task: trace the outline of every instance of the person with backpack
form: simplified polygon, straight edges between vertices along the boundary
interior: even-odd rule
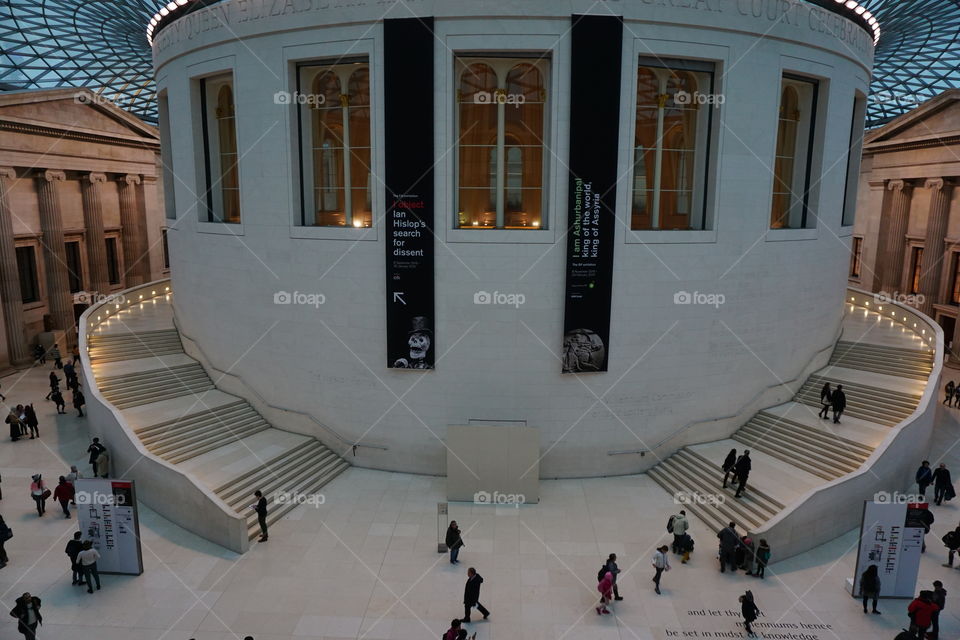
[[[680,510],[678,514],[672,516],[669,521],[667,531],[673,534],[673,538],[672,549],[673,553],[677,554],[681,553],[681,544],[689,526],[684,509]]]
[[[953,399],[954,390],[956,386],[952,380],[947,382],[944,389],[945,395],[945,399],[942,404],[950,406]]]
[[[917,598],[912,601],[907,609],[911,622],[910,630],[916,633],[917,640],[924,640],[926,633],[932,622],[932,618],[934,613],[940,609],[932,601],[933,592],[926,590],[921,590]]]
[[[925,492],[929,486],[929,485],[933,483],[933,473],[930,468],[930,464],[928,460],[923,460],[915,475],[915,479],[918,485],[918,491],[921,497],[925,497]]]
[[[660,587],[660,581],[663,572],[670,570],[669,558],[667,554],[669,548],[666,544],[657,549],[652,558],[651,563],[655,570],[655,575],[652,580],[655,584],[655,592],[659,595],[661,594]]]
[[[734,481],[736,478],[734,468],[737,458],[737,450],[732,448],[727,455],[722,465],[722,470],[724,471],[723,484],[723,488],[727,488],[728,477],[732,475]]]
[[[932,595],[932,601],[939,609],[933,613],[931,620],[931,634],[927,637],[931,640],[937,640],[939,633],[939,617],[945,606],[947,592],[943,587],[943,583],[938,580],[933,582],[934,589]]]
[[[766,540],[766,539],[761,538],[756,553],[756,571],[754,575],[762,579],[765,577],[765,569],[771,556],[771,549]]]
[[[616,562],[617,558],[616,554],[611,553],[608,557],[607,561],[598,574],[598,581],[602,580],[603,576],[606,572],[610,572],[613,577],[613,584],[612,588],[615,601],[622,601],[623,599],[619,593],[617,583],[617,577],[620,572],[620,570]]]
[[[878,599],[881,586],[881,582],[878,573],[878,566],[875,564],[870,564],[861,576],[859,584],[863,607],[863,612],[868,613],[867,606],[868,600],[872,599],[872,612],[875,614],[880,614],[877,608]]]
[[[942,540],[948,551],[948,563],[943,564],[944,567],[952,568],[953,566],[954,557],[960,547],[960,524],[957,528],[949,532],[943,536]]]
[[[822,407],[818,415],[822,419],[828,419],[828,414],[832,401],[832,391],[829,382],[825,382],[821,390],[820,399]]]
[[[613,575],[608,570],[598,584],[597,588],[600,593],[600,599],[599,604],[596,609],[598,615],[611,613],[610,612],[607,607],[611,602],[612,597]]]
[[[760,612],[755,602],[751,591],[747,590],[745,594],[739,597],[739,601],[741,605],[741,612],[744,619],[744,629],[749,637],[756,637],[750,625],[756,620]]]

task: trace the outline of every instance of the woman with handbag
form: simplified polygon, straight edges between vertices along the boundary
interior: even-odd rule
[[[41,477],[41,474],[36,474],[32,476],[32,482],[30,487],[31,493],[31,497],[35,500],[38,516],[44,515],[45,511],[45,503],[52,493],[47,488]]]

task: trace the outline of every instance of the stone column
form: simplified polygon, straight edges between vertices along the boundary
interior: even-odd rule
[[[936,178],[925,181],[925,187],[932,191],[928,217],[921,271],[919,292],[923,297],[918,309],[924,313],[932,316],[933,306],[939,296],[941,275],[943,271],[944,249],[944,241],[947,231],[953,187],[952,183],[941,178]]]
[[[135,174],[128,174],[117,178],[120,207],[120,214],[122,229],[122,244],[124,255],[124,271],[125,287],[131,287],[144,283],[142,261],[150,259],[144,255],[144,247],[141,247],[141,223],[137,201],[136,189],[141,181],[139,176]]]
[[[101,184],[106,183],[106,174],[93,172],[85,175],[81,178],[84,222],[85,222],[86,248],[89,274],[90,288],[103,295],[107,295],[110,289],[101,199]]]
[[[906,248],[906,236],[908,227],[910,207],[912,199],[912,184],[903,180],[893,180],[888,183],[887,187],[891,194],[886,246],[881,264],[883,269],[882,290],[891,295],[899,291],[901,281],[903,277],[904,255]]]
[[[47,170],[36,174],[44,264],[46,275],[48,308],[54,330],[64,332],[64,344],[60,344],[62,353],[76,344],[76,337],[72,298],[69,287],[64,236],[57,183],[66,179],[63,171]]]
[[[9,181],[16,178],[15,169],[8,167],[0,167],[0,296],[10,363],[14,365],[26,364],[31,358],[28,350],[25,337],[23,308],[12,223],[13,213],[9,201],[8,191],[10,187]]]
[[[156,195],[156,184],[157,180],[155,176],[142,175],[140,184],[136,186],[138,217],[141,223],[139,237],[144,257],[138,264],[143,282],[150,282],[153,278],[152,259],[156,252],[149,239],[149,227],[148,223],[151,219],[148,214],[146,197],[148,188],[152,190],[153,194]],[[160,249],[159,245],[155,248]]]

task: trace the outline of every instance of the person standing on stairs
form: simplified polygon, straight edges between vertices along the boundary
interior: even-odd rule
[[[737,458],[737,453],[736,449],[732,449],[727,455],[722,465],[722,470],[724,471],[723,484],[724,489],[727,485],[728,478],[732,473],[734,481],[736,478],[734,468]]]
[[[736,473],[736,477],[738,484],[735,496],[737,499],[741,496],[746,487],[752,465],[749,450],[744,450],[744,452],[737,461],[735,467]]]
[[[859,584],[863,607],[863,613],[868,613],[867,605],[868,601],[872,599],[872,612],[875,614],[880,614],[877,608],[878,599],[881,586],[881,582],[878,573],[878,566],[874,564],[870,564],[861,576]]]
[[[821,419],[828,419],[828,413],[832,403],[832,390],[829,382],[825,382],[821,390],[820,399],[822,407],[821,411],[818,414]]]
[[[934,499],[936,505],[940,505],[944,499],[949,501],[955,494],[952,484],[950,473],[945,464],[941,462],[938,467],[933,473],[934,489]]]
[[[918,492],[921,497],[925,498],[925,493],[930,484],[933,482],[933,473],[930,468],[930,464],[928,460],[923,460],[915,475],[915,479],[918,485]]]
[[[266,542],[268,538],[267,516],[268,512],[267,505],[267,501],[260,490],[256,490],[254,495],[257,499],[257,503],[251,507],[257,512],[258,521],[261,531],[261,536],[257,542]]]
[[[831,403],[833,414],[833,421],[836,425],[840,423],[840,417],[845,409],[846,405],[846,398],[842,385],[838,384],[836,389],[831,396]]]
[[[947,382],[944,389],[945,399],[942,404],[950,406],[953,400],[954,391],[956,387],[955,383],[952,380]]]

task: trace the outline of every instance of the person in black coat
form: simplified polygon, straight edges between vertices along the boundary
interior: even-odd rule
[[[71,562],[72,578],[72,585],[83,585],[85,584],[83,571],[78,563],[77,557],[83,549],[83,544],[80,531],[74,533],[73,539],[68,542],[64,551],[69,557]]]
[[[5,543],[7,539],[12,538],[12,532],[1,515],[0,518],[0,568],[4,567],[9,563],[9,558],[5,549]]]
[[[833,423],[840,424],[840,417],[845,409],[846,405],[846,398],[842,385],[838,385],[831,397],[831,402],[833,414]]]
[[[728,565],[732,571],[736,572],[736,552],[737,548],[740,543],[740,537],[735,528],[735,522],[731,522],[716,535],[720,541],[719,545],[720,559],[720,572],[725,572]]]
[[[745,449],[744,452],[737,461],[735,467],[738,487],[734,497],[740,497],[742,493],[745,489],[752,465],[749,455],[750,451]]]
[[[100,443],[99,438],[94,437],[87,451],[89,454],[89,464],[91,464],[94,476],[99,477],[97,466],[97,459],[100,455],[100,454],[106,450],[104,446]]]
[[[74,408],[78,410],[78,417],[83,417],[84,415],[82,408],[85,404],[85,399],[83,393],[78,389],[80,388],[75,388],[74,393],[73,391],[72,401]]]
[[[867,567],[860,579],[860,593],[862,597],[863,612],[868,613],[867,605],[869,600],[872,600],[872,612],[875,614],[880,614],[877,608],[878,598],[881,586],[881,582],[878,573],[878,565],[872,564]]]
[[[832,391],[829,382],[825,382],[822,388],[820,396],[820,400],[822,407],[821,411],[818,414],[821,419],[828,419],[828,412],[832,403]]]
[[[24,407],[25,424],[29,429],[31,439],[35,438],[39,438],[38,420],[32,403]]]
[[[953,394],[956,386],[952,380],[946,384],[944,391],[945,395],[945,399],[942,403],[950,406],[953,398]]]
[[[747,595],[742,595],[738,598],[741,604],[741,610],[744,621],[744,627],[748,637],[754,637],[755,635],[750,626],[757,618],[759,613],[759,610],[751,596]]]
[[[45,399],[48,400],[52,399],[52,395],[59,390],[59,384],[60,380],[56,373],[52,371],[49,376],[50,391]]]
[[[488,619],[490,613],[479,601],[480,590],[483,579],[472,566],[467,572],[468,578],[465,585],[464,598],[465,613],[462,622],[467,623],[471,622],[470,615],[471,609],[475,606],[482,615],[484,619]]]
[[[266,518],[268,513],[267,505],[267,501],[260,490],[256,490],[254,495],[257,499],[257,503],[253,507],[253,508],[257,514],[259,524],[261,531],[261,536],[257,542],[264,542],[268,540],[268,531]]]
[[[734,468],[737,458],[737,453],[736,449],[732,449],[727,455],[722,465],[722,470],[724,471],[723,488],[726,488],[728,479],[731,474],[734,476],[734,481],[736,478]]]
[[[952,494],[953,490],[950,473],[946,467],[945,463],[940,463],[937,469],[933,472],[934,490],[934,499],[936,505],[940,505],[945,497],[948,499],[947,494]]]
[[[450,552],[450,563],[454,564],[458,563],[458,557],[460,548],[464,546],[460,530],[455,520],[450,522],[446,534],[445,543]]]
[[[25,640],[35,640],[37,627],[42,624],[42,617],[39,610],[41,606],[41,601],[38,597],[32,596],[28,591],[15,600],[15,607],[11,610],[10,615],[18,619],[18,631],[24,635]]]
[[[918,484],[918,490],[921,497],[925,497],[925,491],[933,481],[933,473],[930,467],[929,461],[924,460],[916,472],[915,479]]]

